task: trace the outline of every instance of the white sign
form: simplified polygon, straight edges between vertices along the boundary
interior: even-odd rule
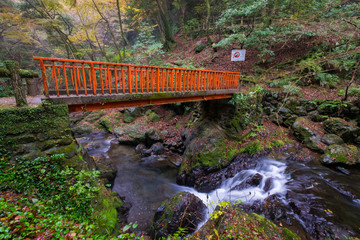
[[[245,61],[245,58],[246,50],[232,50],[231,57],[231,61]]]

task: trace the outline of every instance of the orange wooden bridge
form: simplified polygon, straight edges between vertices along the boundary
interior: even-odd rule
[[[77,60],[37,57],[34,57],[35,60],[39,60],[43,81],[45,99],[56,103],[67,104],[70,112],[101,109],[116,107],[124,107],[166,104],[170,103],[196,101],[227,98],[231,98],[234,92],[238,92],[239,72],[216,71],[149,66]]]

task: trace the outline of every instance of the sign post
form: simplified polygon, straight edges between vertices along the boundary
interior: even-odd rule
[[[245,61],[246,50],[232,50],[231,57],[231,61]]]

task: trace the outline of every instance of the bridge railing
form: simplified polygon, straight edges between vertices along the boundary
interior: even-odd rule
[[[238,88],[239,77],[240,73],[234,72],[204,70],[177,68],[124,64],[77,60],[38,57],[34,57],[35,60],[39,60],[42,74],[45,96],[60,96],[98,94],[116,94],[154,92],[175,92],[217,90],[234,89]]]

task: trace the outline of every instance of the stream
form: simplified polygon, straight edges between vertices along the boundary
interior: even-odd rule
[[[360,170],[350,170],[349,176],[316,163],[302,163],[290,160],[280,160],[265,158],[259,159],[254,169],[244,170],[238,173],[234,177],[223,182],[221,187],[209,193],[200,193],[192,188],[176,185],[176,179],[177,169],[169,167],[157,168],[150,167],[142,164],[141,159],[134,147],[119,145],[115,137],[105,132],[100,132],[84,136],[78,140],[90,155],[107,158],[118,170],[112,190],[119,193],[131,206],[128,216],[128,222],[138,223],[137,232],[142,233],[148,232],[155,212],[159,205],[176,193],[182,191],[188,191],[199,197],[209,207],[208,214],[212,212],[219,201],[241,202],[245,211],[254,211],[267,216],[267,214],[276,221],[292,226],[292,230],[303,236],[314,239],[320,236],[341,239],[351,233],[356,236],[360,236],[360,183]],[[267,209],[263,208],[265,198],[274,200],[277,206]]]

